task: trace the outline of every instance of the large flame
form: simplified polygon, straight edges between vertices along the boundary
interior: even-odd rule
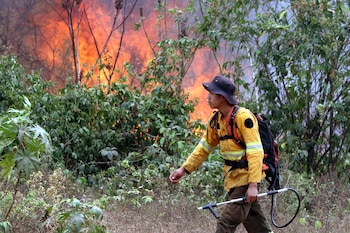
[[[155,3],[151,4],[146,0],[139,0],[131,14],[123,32],[123,27],[114,27],[109,42],[105,44],[111,30],[116,12],[115,5],[118,1],[92,0],[77,1],[47,0],[39,5],[32,17],[36,25],[41,25],[44,40],[36,50],[36,54],[40,60],[45,60],[49,67],[58,67],[74,70],[71,66],[75,62],[67,48],[71,48],[73,41],[76,48],[78,65],[82,79],[88,86],[107,82],[108,76],[113,70],[114,59],[118,54],[118,60],[115,69],[121,72],[126,72],[123,67],[125,62],[131,62],[139,72],[143,71],[154,54],[151,46],[162,39],[169,37],[178,37],[176,25],[171,25],[172,19],[168,18],[164,21],[159,20],[159,12],[155,11]],[[197,52],[190,69],[184,79],[183,86],[186,92],[190,94],[190,99],[197,99],[199,103],[191,117],[193,120],[198,119],[206,121],[212,111],[207,104],[207,93],[201,83],[210,81],[219,71],[209,50],[204,49]],[[62,3],[75,3],[71,10],[73,31],[69,30],[69,23],[66,10],[62,7]],[[184,8],[188,1],[174,0],[165,1],[168,8]],[[121,10],[127,13],[133,5],[134,1],[120,1],[125,4]],[[99,78],[89,79],[89,72],[97,73]],[[97,60],[100,51],[101,61],[105,66],[101,69]],[[122,13],[116,20],[116,26],[122,22]],[[134,30],[135,22],[140,22],[140,30]],[[72,31],[74,34],[74,41],[70,40]],[[121,48],[120,44],[121,37],[124,41]]]

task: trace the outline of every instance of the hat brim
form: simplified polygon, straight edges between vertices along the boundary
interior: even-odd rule
[[[201,84],[203,85],[203,87],[208,91],[212,93],[217,94],[224,96],[224,97],[227,101],[229,103],[233,105],[237,104],[238,103],[234,97],[233,96],[226,93],[219,88],[214,84],[211,82],[205,82]]]

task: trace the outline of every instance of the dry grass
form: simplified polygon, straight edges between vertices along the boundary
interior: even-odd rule
[[[106,213],[106,217],[105,219],[107,228],[110,233],[133,232],[169,233],[182,232],[213,232],[214,230],[215,219],[200,213],[194,208],[188,208],[188,206],[182,203],[180,204],[174,205],[158,202],[154,202],[139,208],[126,205],[116,205],[114,211],[110,211]]]
[[[165,202],[163,197],[146,205],[139,207],[132,206],[131,204],[111,203],[105,213],[104,221],[109,233],[127,233],[131,232],[150,233],[178,233],[215,232],[216,220],[209,210],[198,211],[197,204],[187,198],[176,200],[176,189],[169,192]],[[315,187],[303,187],[306,192],[301,198],[305,208],[301,210],[296,218],[291,224],[284,228],[277,228],[273,227],[274,233],[346,233],[350,232],[350,209],[349,184],[345,184],[334,176],[329,174],[324,177],[318,177],[315,181]],[[277,224],[284,224],[292,217],[289,203],[276,211],[276,218]],[[264,209],[266,216],[270,222],[270,197],[263,197],[260,201]],[[285,203],[283,197],[294,194],[291,192],[286,192],[279,195],[285,195],[276,198],[278,205]],[[241,233],[247,232],[241,225],[236,232]],[[315,225],[316,220],[322,223],[322,227],[318,229]],[[222,207],[215,208],[219,214]],[[301,218],[305,219],[305,224],[300,222]]]
[[[153,190],[157,197],[154,197],[153,202],[137,207],[129,202],[119,202],[115,200],[108,199],[108,207],[104,209],[104,218],[101,224],[106,226],[109,233],[178,233],[215,232],[216,220],[212,214],[207,210],[198,211],[198,204],[193,201],[194,196],[186,196],[180,190],[179,186],[175,187],[166,185],[166,179],[158,182],[159,186]],[[302,233],[346,233],[350,232],[350,203],[349,190],[350,184],[340,180],[336,176],[327,174],[327,176],[319,177],[312,182],[312,185],[300,181],[293,183],[299,186],[302,195],[303,207],[296,219],[284,229],[273,228],[275,233]],[[35,233],[40,232],[37,227],[41,224],[41,219],[44,210],[38,207],[37,212],[33,213],[30,208],[26,205],[27,210],[23,209],[23,214],[26,211],[38,216],[38,222],[33,221],[33,216],[23,215],[15,215],[11,221],[14,228],[14,233]],[[290,208],[295,206],[295,201],[287,202],[290,198],[283,199],[284,196],[278,196],[277,204],[285,203],[276,214],[276,218],[283,221],[278,224],[282,224],[291,218],[290,212]],[[76,189],[70,182],[64,185],[70,189],[65,191],[65,195],[70,196],[78,196],[82,195],[88,200],[95,200],[99,198],[100,194],[95,190],[84,190]],[[270,197],[263,197],[260,201],[265,211],[266,216],[269,220],[270,201]],[[322,222],[322,228],[315,228],[315,221]],[[241,225],[236,232],[241,233],[246,232]],[[220,214],[222,206],[215,209]],[[305,224],[300,223],[300,218],[305,219]],[[217,199],[218,202],[225,200]],[[287,195],[284,192],[280,195]],[[196,195],[200,195],[200,190]],[[180,199],[179,196],[185,196]]]
[[[114,210],[106,211],[104,220],[109,233],[132,233],[136,232],[145,233],[178,233],[215,232],[216,220],[209,211],[198,211],[196,206],[185,200],[174,204],[158,202],[154,202],[139,208],[124,204],[115,203],[109,207]],[[342,215],[338,213],[330,211],[327,213],[321,212],[315,214],[319,215],[318,220],[323,223],[322,229],[318,229],[311,223],[303,225],[299,223],[299,216],[288,226],[282,229],[274,228],[274,233],[280,233],[284,232],[293,233],[309,232],[326,233],[343,233],[350,232],[350,215]],[[240,226],[236,233],[242,233],[247,232]],[[266,216],[268,217],[268,208],[266,205]]]

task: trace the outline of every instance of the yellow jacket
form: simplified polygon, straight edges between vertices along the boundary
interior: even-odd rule
[[[197,146],[187,159],[182,166],[189,173],[193,172],[196,169],[206,160],[208,156],[217,145],[220,145],[220,154],[225,160],[240,161],[245,154],[247,156],[248,164],[248,168],[236,169],[229,172],[231,166],[224,165],[224,187],[227,192],[232,188],[246,185],[252,182],[259,183],[265,175],[262,169],[262,163],[264,154],[258,130],[258,123],[256,117],[247,109],[240,107],[236,113],[235,122],[238,129],[236,129],[238,138],[246,144],[246,149],[243,148],[231,139],[219,140],[219,137],[232,134],[227,132],[227,127],[231,132],[229,123],[233,107],[225,119],[221,113],[218,114],[218,128],[215,123],[213,128],[210,124],[211,120],[214,117],[215,113],[211,116],[207,126],[206,131]]]

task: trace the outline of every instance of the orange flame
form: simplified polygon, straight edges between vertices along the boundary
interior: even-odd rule
[[[154,5],[150,5],[146,0],[140,1],[130,16],[133,22],[139,20],[141,16],[145,16],[142,22],[140,30],[133,30],[134,25],[129,23],[125,26],[126,31],[122,32],[122,27],[115,28],[108,44],[104,45],[111,29],[116,10],[112,1],[108,3],[101,1],[85,0],[79,5],[75,6],[73,13],[75,17],[73,23],[75,38],[80,63],[81,73],[83,77],[87,78],[90,72],[98,73],[100,78],[96,80],[85,80],[89,86],[106,82],[106,76],[110,70],[108,65],[113,65],[116,54],[119,54],[116,69],[121,72],[125,72],[123,64],[130,61],[141,72],[144,70],[150,60],[154,55],[151,46],[164,37],[159,32],[161,28],[166,26],[159,24],[158,16],[159,12],[154,11]],[[59,64],[73,64],[72,60],[68,62],[67,59],[66,51],[57,52],[63,48],[69,48],[72,44],[68,45],[70,36],[65,12],[61,5],[62,1],[55,0],[50,9],[46,9],[44,14],[45,26],[45,37],[49,42],[42,45],[40,49],[41,58],[46,60],[52,66]],[[206,99],[208,94],[201,83],[210,81],[219,71],[210,50],[203,49],[197,53],[189,71],[184,79],[183,86],[185,91],[189,93],[191,99],[198,99],[199,102],[191,116],[192,120],[201,119],[205,122],[213,110],[208,107]],[[101,60],[105,65],[104,70],[99,70],[99,66],[93,67],[98,57],[98,49],[100,53],[105,46],[105,50],[102,54]],[[168,7],[178,7],[185,6],[185,1],[174,1],[167,1]],[[174,24],[170,34],[177,36]],[[42,16],[36,15],[37,21],[43,20]],[[121,14],[117,20],[117,24],[123,20]],[[142,29],[143,24],[146,27],[147,37]],[[120,40],[123,36],[123,45],[120,49]],[[54,5],[56,9],[56,12],[51,11]],[[158,22],[157,26],[154,22]],[[169,31],[169,23],[167,26]]]

